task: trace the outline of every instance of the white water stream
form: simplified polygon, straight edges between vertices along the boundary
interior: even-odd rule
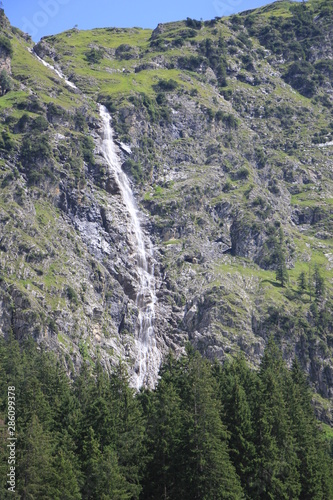
[[[155,284],[152,246],[146,247],[144,237],[132,191],[127,176],[122,170],[117,148],[113,140],[113,133],[110,122],[111,118],[106,108],[100,104],[100,113],[103,123],[102,152],[113,174],[120,189],[123,201],[131,220],[130,231],[128,235],[134,251],[138,278],[138,287],[136,299],[136,303],[138,310],[138,321],[136,332],[137,361],[135,368],[135,373],[132,378],[132,384],[138,389],[143,386],[152,386],[156,381],[161,359],[160,353],[156,346],[154,334],[155,305],[157,301],[155,290]]]
[[[128,178],[122,169],[117,147],[113,140],[113,132],[111,126],[111,118],[105,106],[99,105],[100,113],[103,124],[103,135],[101,149],[104,157],[118,184],[124,204],[131,220],[129,238],[134,251],[138,278],[137,288],[136,303],[138,310],[138,320],[136,328],[135,348],[137,356],[136,362],[130,384],[139,390],[143,386],[153,387],[156,383],[161,360],[161,354],[157,347],[154,332],[155,306],[157,300],[155,290],[155,284],[152,246],[146,247],[144,237],[135,202]],[[38,56],[34,51],[30,50],[33,55],[45,66],[52,70],[70,87],[76,89],[75,84],[69,81],[64,74]]]
[[[58,77],[64,80],[67,85],[72,88],[77,89],[77,88],[74,83],[68,80],[62,72],[58,70],[53,66],[38,56],[32,49],[27,49],[46,67],[47,67],[57,74]]]

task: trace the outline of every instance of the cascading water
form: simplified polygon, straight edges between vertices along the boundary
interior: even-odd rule
[[[136,253],[136,261],[138,280],[138,289],[136,299],[136,303],[138,310],[138,321],[136,331],[137,335],[135,340],[137,352],[137,358],[133,376],[130,383],[139,390],[143,386],[153,387],[157,380],[161,359],[161,354],[157,347],[154,332],[155,306],[157,300],[155,290],[155,284],[152,247],[150,242],[147,249],[145,245],[144,235],[141,227],[135,202],[128,178],[122,170],[116,146],[113,140],[113,133],[110,123],[111,118],[106,108],[100,104],[100,114],[103,124],[102,152],[110,168],[114,175],[122,195],[123,201],[130,217],[131,223],[131,232],[129,238]],[[65,75],[38,56],[35,52],[31,50],[34,56],[45,66],[52,70],[72,88],[76,90],[75,84],[66,79]]]
[[[152,249],[151,245],[147,248],[144,240],[144,236],[139,219],[138,213],[128,178],[121,168],[121,164],[117,153],[117,149],[113,139],[113,133],[110,122],[111,118],[107,110],[104,106],[100,105],[100,113],[103,123],[103,130],[104,136],[102,140],[102,152],[115,178],[120,190],[123,200],[131,221],[131,231],[129,237],[136,254],[136,261],[138,280],[138,289],[136,299],[136,303],[138,310],[138,318],[136,343],[138,354],[135,369],[135,373],[132,378],[132,384],[138,389],[143,386],[153,386],[156,381],[161,359],[160,353],[156,346],[154,334],[155,305],[157,301],[155,290],[155,285],[154,270],[152,262]]]
[[[47,67],[57,74],[58,77],[64,80],[66,84],[70,87],[74,89],[78,89],[77,88],[74,83],[68,80],[63,73],[50,64],[45,61],[35,53],[32,49],[27,49],[46,67]]]

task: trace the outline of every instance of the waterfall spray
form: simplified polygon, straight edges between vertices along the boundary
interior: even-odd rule
[[[122,196],[124,204],[131,220],[131,231],[128,237],[136,254],[136,261],[138,281],[138,289],[136,297],[136,305],[138,309],[138,319],[136,327],[136,336],[135,341],[137,353],[137,358],[130,384],[139,390],[143,386],[153,387],[157,380],[161,359],[161,354],[157,347],[154,332],[155,308],[157,300],[155,289],[155,285],[152,244],[146,245],[138,214],[138,212],[128,178],[122,170],[117,148],[113,140],[113,133],[110,122],[111,118],[105,106],[99,105],[100,115],[103,122],[103,135],[101,147],[103,155],[110,169],[114,175]],[[35,52],[31,50],[34,56],[45,66],[52,70],[72,88],[76,90],[75,84],[67,79],[64,74],[38,56]]]
[[[150,242],[146,245],[138,214],[138,212],[128,178],[122,169],[116,146],[113,140],[113,132],[110,123],[110,116],[106,108],[100,104],[100,113],[103,123],[102,153],[118,184],[124,204],[131,220],[131,230],[128,236],[135,251],[138,281],[138,289],[136,297],[136,303],[138,310],[138,320],[136,330],[136,343],[138,354],[135,369],[135,373],[132,378],[132,384],[138,389],[143,386],[152,386],[156,381],[161,359],[160,353],[156,346],[154,331],[155,307],[157,300],[155,290],[155,284],[152,247]]]

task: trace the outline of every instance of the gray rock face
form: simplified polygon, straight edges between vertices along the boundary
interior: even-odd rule
[[[286,72],[293,62],[267,48],[253,32],[268,20],[260,17],[258,26],[242,23],[237,28],[227,19],[215,21],[193,32],[183,23],[162,24],[146,35],[138,30],[95,30],[87,48],[103,51],[104,62],[86,61],[77,47],[82,47],[80,31],[70,30],[65,37],[46,37],[34,50],[75,82],[78,89],[69,89],[51,73],[27,89],[30,94],[16,113],[42,114],[48,122],[40,135],[48,134],[49,156],[24,163],[21,146],[24,137],[35,135],[33,118],[22,124],[5,108],[6,124],[18,146],[4,155],[1,173],[0,236],[0,269],[4,279],[0,283],[0,329],[5,336],[12,330],[19,339],[29,334],[58,351],[69,367],[100,359],[107,370],[123,359],[132,377],[136,372],[139,352],[136,343],[138,273],[131,224],[116,178],[102,155],[100,143],[102,125],[95,101],[109,105],[123,169],[128,176],[139,210],[146,245],[152,244],[157,302],[154,327],[159,352],[182,353],[188,340],[210,359],[224,361],[243,351],[252,367],[257,367],[270,333],[277,339],[289,364],[296,352],[320,396],[332,398],[332,333],[331,314],[333,246],[331,241],[332,225],[331,86],[326,65],[320,78],[315,71],[322,57],[331,60],[330,33],[310,49],[313,68],[308,68],[315,86],[313,97],[300,95],[293,80],[286,84]],[[314,300],[313,283],[302,293],[297,288],[301,270],[311,276],[318,261],[325,276],[326,293]],[[282,288],[276,278],[278,243],[288,269],[289,285]],[[210,56],[219,50],[221,70]],[[18,84],[22,69],[11,68]],[[316,305],[325,325],[319,325]],[[51,96],[55,106],[41,97]],[[26,86],[26,74],[19,85]]]

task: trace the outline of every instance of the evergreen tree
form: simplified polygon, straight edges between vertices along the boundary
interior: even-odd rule
[[[332,481],[331,473],[333,464],[328,456],[327,447],[323,440],[318,424],[315,418],[313,408],[311,404],[311,396],[307,382],[299,364],[296,358],[293,363],[292,372],[292,383],[289,388],[288,393],[290,419],[292,423],[292,429],[297,445],[297,453],[300,465],[299,466],[301,486],[300,498],[306,500],[317,500],[325,498],[333,498]]]
[[[164,500],[177,498],[180,480],[179,476],[182,472],[180,458],[182,451],[181,447],[183,430],[183,424],[181,403],[181,399],[173,383],[173,375],[172,368],[176,368],[174,362],[170,357],[168,361],[164,366],[161,373],[161,379],[155,392],[143,394],[141,397],[144,402],[145,411],[147,418],[146,451],[149,458],[147,465],[147,472],[145,477],[143,497],[145,499],[160,498]]]
[[[217,397],[218,393],[218,388],[214,379],[207,361],[203,360],[199,354],[188,349],[188,357],[183,368],[180,383],[182,403],[184,410],[183,416],[184,430],[182,449],[182,471],[178,498],[186,500],[208,500],[213,498],[217,500],[234,498],[239,499],[244,498],[239,479],[230,460],[227,440],[228,434],[224,425],[221,420],[221,405]]]
[[[3,96],[9,91],[12,89],[12,81],[7,72],[4,68],[0,73],[0,82],[1,96]]]
[[[283,288],[288,281],[288,273],[286,265],[286,258],[284,244],[284,237],[282,227],[280,227],[279,232],[279,237],[276,241],[275,249],[276,273],[276,280],[280,282]]]
[[[290,430],[290,418],[285,400],[285,392],[289,375],[280,352],[272,339],[270,339],[265,351],[260,368],[260,391],[258,395],[257,420],[256,432],[257,436],[256,440],[258,460],[256,466],[256,483],[257,491],[256,495],[260,498],[270,499],[277,498],[298,498],[301,487],[298,469],[299,462],[296,454],[294,438]]]
[[[298,285],[298,289],[299,293],[304,293],[306,289],[307,285],[306,284],[306,273],[303,271],[302,271],[299,276],[297,281]]]
[[[17,449],[18,451],[17,459],[18,467],[17,469],[18,473],[17,490],[21,496],[22,500],[33,500],[39,498],[56,498],[55,494],[54,485],[56,481],[55,472],[53,467],[52,446],[50,435],[44,429],[36,415],[32,415],[31,420],[27,427],[25,432],[18,441]]]
[[[129,485],[126,479],[122,474],[118,462],[117,454],[110,446],[105,447],[98,464],[98,481],[96,491],[96,498],[103,500],[129,500],[133,498],[132,488]]]
[[[67,500],[81,500],[81,495],[78,480],[78,472],[76,469],[77,461],[73,453],[64,452],[62,449],[59,449],[56,454],[53,460],[54,476],[54,500],[61,500],[65,498]]]
[[[128,381],[128,376],[122,365],[119,365],[111,377],[97,364],[96,369],[96,379],[94,380],[88,369],[84,368],[76,384],[78,399],[81,403],[81,421],[79,422],[78,443],[77,442],[79,452],[85,461],[85,443],[92,440],[91,433],[93,432],[95,443],[102,457],[96,458],[97,462],[103,461],[103,455],[105,448],[110,447],[117,451],[117,457],[120,474],[126,479],[128,491],[132,493],[132,498],[138,498],[141,488],[140,482],[144,464],[143,446],[144,422],[140,404],[134,393],[133,389],[129,388]]]
[[[247,367],[244,357],[239,357],[231,363],[223,368],[216,366],[214,371],[219,380],[221,399],[223,403],[224,414],[224,422],[226,423],[230,436],[229,442],[230,456],[237,473],[240,478],[243,489],[248,498],[252,498],[255,473],[256,452],[254,442],[255,438],[254,425],[252,413],[256,399],[257,389],[256,375]]]
[[[315,264],[314,269],[313,275],[314,293],[316,300],[317,301],[318,301],[323,297],[325,289],[325,283],[324,278],[322,275],[318,264]]]

